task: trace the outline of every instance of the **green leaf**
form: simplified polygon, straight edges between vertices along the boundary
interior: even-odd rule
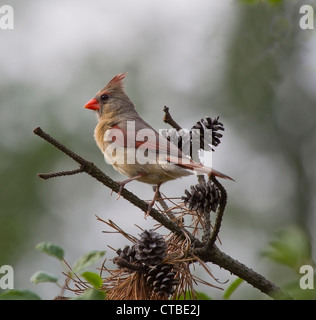
[[[295,300],[316,300],[316,290],[314,289],[307,289],[303,290],[300,286],[300,279],[298,278],[282,287],[282,289],[286,292],[290,294]],[[314,282],[312,283],[316,283],[316,277],[314,277],[312,281]],[[278,295],[274,298],[279,299]]]
[[[181,294],[178,299],[179,300],[192,300],[194,296],[192,292],[193,291],[185,291],[185,294]],[[196,291],[195,294],[197,300],[211,300],[213,299],[204,293],[199,291]]]
[[[308,264],[313,264],[311,254],[311,247],[310,240],[307,234],[301,229],[295,226],[283,229],[278,232],[274,241],[270,241],[269,246],[262,254],[277,263],[285,265],[293,269],[298,272],[301,265]]]
[[[94,263],[102,257],[104,256],[105,252],[106,251],[100,251],[94,250],[96,251],[92,251],[80,257],[74,264],[72,270],[75,273],[77,273],[93,264]]]
[[[85,290],[84,293],[79,296],[76,297],[71,299],[72,300],[104,300],[106,296],[106,293],[103,291],[102,291],[95,289],[87,289],[89,290]]]
[[[9,289],[11,290],[7,290],[0,294],[0,300],[41,300],[41,298],[35,293],[31,291],[27,290],[23,290]]]
[[[37,284],[43,282],[51,282],[55,283],[58,281],[58,277],[55,275],[54,274],[42,271],[36,271],[38,272],[34,273],[30,279],[31,282],[35,284]]]
[[[47,242],[42,242],[36,245],[36,249],[51,256],[55,257],[59,260],[63,260],[64,256],[64,250],[59,246],[53,243]]]
[[[283,0],[269,0],[267,1],[271,4],[278,4],[283,2]]]
[[[206,294],[202,292],[198,291],[196,291],[196,294],[197,300],[212,300],[212,298]]]
[[[228,300],[231,296],[244,280],[240,278],[238,278],[234,280],[228,287],[225,291],[223,295],[223,299]]]
[[[94,288],[98,289],[102,286],[103,282],[103,281],[99,274],[92,272],[87,271],[83,273],[82,272],[81,276],[92,285],[93,285]]]

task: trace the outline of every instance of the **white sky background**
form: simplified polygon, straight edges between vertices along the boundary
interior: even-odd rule
[[[225,42],[226,36],[222,33],[229,25],[230,15],[232,8],[231,1],[170,1],[168,5],[162,6],[160,1],[147,2],[138,0],[129,2],[122,0],[113,2],[109,1],[71,1],[32,1],[20,11],[18,5],[15,6],[15,30],[2,35],[11,44],[2,48],[1,53],[2,58],[10,58],[2,67],[2,71],[9,77],[20,77],[21,71],[28,75],[35,80],[42,79],[48,86],[52,80],[54,86],[63,84],[68,75],[62,72],[65,65],[70,68],[80,61],[92,51],[101,50],[107,55],[114,57],[121,56],[123,61],[129,60],[131,56],[139,54],[141,49],[146,47],[146,41],[142,41],[141,37],[159,34],[161,41],[159,46],[161,50],[153,59],[148,67],[155,72],[167,70],[172,74],[176,74],[179,80],[187,79],[187,83],[194,76],[198,76],[199,70],[193,71],[195,69],[193,61],[198,58],[197,54],[201,48],[201,39],[207,31],[212,33],[215,41],[213,50],[208,56],[209,60],[222,53],[217,50],[222,47],[219,42]],[[206,21],[211,30],[204,30]],[[184,83],[178,81],[177,85],[183,88]],[[56,77],[60,80],[57,84]]]
[[[38,90],[55,94],[65,104],[55,105],[57,118],[66,131],[74,136],[74,144],[79,154],[80,138],[95,144],[92,137],[95,120],[94,114],[82,109],[83,105],[117,73],[129,71],[126,81],[126,88],[132,100],[136,100],[135,91],[139,92],[138,100],[145,119],[157,128],[162,125],[162,108],[164,104],[170,106],[180,123],[188,127],[205,115],[194,103],[194,94],[191,89],[208,73],[212,85],[204,90],[215,90],[220,85],[222,68],[225,62],[225,52],[235,20],[238,16],[238,10],[233,1],[203,0],[193,1],[173,0],[163,3],[155,0],[111,1],[45,1],[33,0],[20,5],[19,1],[7,1],[15,9],[15,31],[0,32],[0,85],[10,82],[24,82],[37,85]],[[122,237],[102,235],[105,227],[95,220],[94,213],[105,219],[111,219],[127,231],[136,235],[139,231],[133,224],[137,224],[144,228],[151,228],[154,222],[149,217],[146,222],[139,210],[129,205],[125,206],[127,212],[122,213],[122,204],[125,200],[114,201],[116,195],[110,197],[109,192],[86,177],[79,177],[74,180],[67,178],[50,182],[50,194],[46,194],[48,211],[64,224],[62,230],[51,230],[44,220],[35,231],[34,244],[44,240],[58,242],[66,249],[66,257],[70,262],[91,249],[103,249],[108,244],[118,249],[121,245]],[[232,128],[226,126],[225,138],[214,159],[216,169],[229,173],[238,161],[249,164],[249,174],[241,180],[241,184],[251,186],[259,175],[256,171],[256,161],[265,161],[265,159],[250,158],[251,151],[245,146],[241,146]],[[29,276],[38,269],[59,273],[60,269],[57,263],[53,266],[51,259],[31,250],[16,267],[16,288],[31,288],[45,298],[50,298],[59,292],[51,285],[32,286],[29,282]],[[228,248],[233,257],[251,266],[257,258],[249,247],[248,252],[238,250],[238,257],[232,253],[243,245],[248,246],[259,234],[239,234],[236,230],[236,235],[227,238],[223,235],[224,251]],[[36,114],[43,112],[41,102],[46,98],[40,97],[29,110],[21,110],[28,122],[25,126],[29,132],[23,137],[26,142],[35,141],[29,133],[38,124]],[[93,76],[93,72],[84,77],[81,71],[91,53],[95,51],[99,68],[103,68],[104,77],[100,80],[100,75]],[[129,189],[146,199],[152,197],[152,187],[134,182]],[[168,193],[193,183],[194,179],[188,178],[163,186],[163,192]],[[14,113],[3,110],[4,106],[0,105],[1,121],[19,122]],[[309,41],[307,53],[309,65],[315,65],[315,42]],[[9,139],[13,149],[19,147],[21,137],[13,132]],[[65,88],[69,87],[80,78],[81,87],[66,94]],[[94,154],[90,154],[90,159],[99,163],[102,159],[98,149],[94,147]],[[143,63],[133,70],[133,61],[144,54]],[[315,83],[315,72],[306,74],[308,84]],[[204,42],[205,37],[211,38],[212,47],[207,47]],[[74,202],[78,194],[88,198]],[[123,178],[110,171],[110,175],[119,180]],[[257,209],[266,204],[260,203],[251,204]],[[72,187],[74,182],[79,185],[75,191]],[[269,182],[272,178],[268,174],[264,178]],[[273,192],[258,188],[258,192]],[[63,164],[58,164],[58,169],[64,169]],[[228,188],[237,189],[238,184]],[[234,160],[230,155],[233,149]],[[108,171],[106,165],[101,169]],[[314,86],[309,84],[308,91]],[[104,60],[99,60],[104,53]],[[228,279],[226,274],[222,281]],[[108,256],[112,254],[108,248]]]

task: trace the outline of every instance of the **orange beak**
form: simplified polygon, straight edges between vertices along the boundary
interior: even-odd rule
[[[95,98],[91,99],[84,107],[85,108],[93,110],[100,110],[100,105],[99,101]]]

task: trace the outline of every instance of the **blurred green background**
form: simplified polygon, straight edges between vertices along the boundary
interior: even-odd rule
[[[132,1],[60,1],[8,1],[14,8],[14,30],[0,30],[0,245],[0,265],[13,265],[15,273],[15,288],[33,290],[48,299],[59,293],[57,288],[46,284],[35,286],[28,280],[37,269],[60,273],[59,265],[44,257],[33,248],[39,241],[51,241],[61,245],[66,251],[66,259],[71,262],[84,252],[94,249],[108,250],[108,257],[114,254],[106,245],[116,248],[124,246],[126,240],[104,234],[105,226],[96,220],[95,215],[113,220],[126,231],[135,235],[140,231],[134,224],[148,229],[155,223],[151,219],[143,220],[143,213],[122,199],[117,202],[108,190],[85,174],[41,181],[36,173],[77,168],[75,164],[63,154],[33,134],[33,129],[39,126],[77,153],[96,164],[115,180],[124,179],[105,163],[92,137],[96,121],[93,112],[82,109],[84,104],[117,73],[128,71],[125,89],[144,118],[156,128],[164,128],[162,108],[167,105],[175,119],[187,129],[204,116],[219,116],[225,127],[223,140],[213,155],[214,167],[234,177],[236,183],[224,182],[228,195],[228,204],[221,232],[222,250],[282,286],[293,280],[293,271],[270,261],[260,254],[268,245],[277,230],[295,225],[306,233],[311,247],[315,248],[316,207],[315,188],[316,162],[316,30],[301,30],[299,23],[302,16],[299,11],[302,4],[311,4],[316,11],[316,1],[292,1],[172,0],[167,2],[138,0]],[[180,196],[196,179],[190,177],[164,185],[161,191],[170,196]],[[246,283],[232,297],[242,299],[260,299],[266,297]],[[151,186],[134,182],[127,187],[145,200],[152,197]],[[222,283],[235,277],[212,265],[212,272]],[[197,288],[215,298],[222,296],[219,290],[203,287]]]

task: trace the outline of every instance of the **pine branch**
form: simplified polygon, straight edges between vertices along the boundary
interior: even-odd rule
[[[198,257],[205,262],[211,262],[229,271],[239,277],[245,280],[256,288],[272,297],[277,296],[278,298],[291,299],[291,297],[285,293],[276,285],[243,264],[232,258],[221,251],[217,247],[213,242],[212,235],[207,246],[185,229],[181,227],[153,208],[151,209],[150,216],[166,228],[182,239],[189,239],[193,247],[192,254]],[[85,172],[115,192],[119,191],[120,185],[105,174],[96,166],[92,162],[88,161],[72,151],[38,127],[34,131],[34,133],[67,155],[80,165],[79,169],[68,171],[64,171],[39,175],[43,178],[52,178],[54,177]],[[126,189],[123,189],[121,196],[144,212],[146,213],[148,209],[148,204]],[[213,235],[216,239],[220,226],[221,219],[220,217],[214,230],[218,230]]]

